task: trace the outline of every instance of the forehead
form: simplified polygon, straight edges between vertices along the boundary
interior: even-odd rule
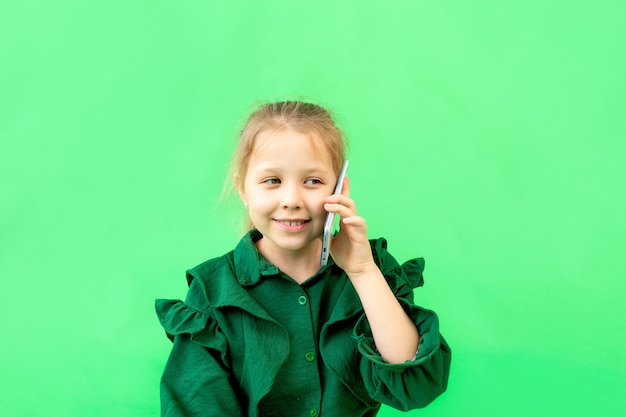
[[[313,169],[313,168],[332,172],[333,166],[330,151],[322,141],[311,135],[291,129],[281,129],[279,130],[265,130],[258,134],[254,141],[248,168],[253,169],[259,169],[265,167],[299,167]]]

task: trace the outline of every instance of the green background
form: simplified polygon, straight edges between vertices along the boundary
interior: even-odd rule
[[[0,0],[0,393],[1,416],[153,416],[158,414],[158,380],[170,348],[153,311],[153,299],[185,297],[184,270],[232,248],[239,239],[234,213],[218,202],[233,141],[247,113],[260,101],[290,98],[306,98],[332,107],[350,139],[353,195],[373,237],[385,236],[399,261],[421,255],[427,259],[426,286],[417,292],[418,303],[436,310],[454,355],[449,390],[425,410],[408,413],[425,416],[620,416],[626,414],[625,250],[626,246],[626,3],[619,0],[571,1],[244,1],[18,1]],[[400,416],[400,412],[385,407],[382,416]]]

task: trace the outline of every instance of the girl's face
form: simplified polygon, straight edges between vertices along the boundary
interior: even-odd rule
[[[262,132],[257,136],[254,147],[240,191],[241,197],[248,206],[249,214],[253,224],[262,233],[263,237],[258,245],[260,251],[267,257],[286,256],[290,257],[301,255],[316,256],[320,250],[319,237],[321,236],[326,213],[323,207],[325,197],[332,194],[335,186],[336,174],[333,169],[329,152],[314,145],[308,136],[290,129],[273,132]]]

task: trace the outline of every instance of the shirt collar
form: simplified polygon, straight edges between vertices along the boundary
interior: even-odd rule
[[[238,282],[243,286],[251,286],[256,284],[264,277],[281,274],[279,268],[267,260],[256,248],[255,242],[264,236],[256,229],[251,229],[244,236],[234,250],[234,267]],[[328,268],[335,267],[332,258],[329,258],[328,264],[320,269],[316,275],[320,273]]]
[[[239,283],[244,286],[254,285],[258,283],[260,279],[264,276],[276,275],[280,273],[279,269],[264,258],[258,251],[254,243],[263,237],[261,233],[256,229],[252,229],[243,237],[237,246],[234,251],[234,267]]]

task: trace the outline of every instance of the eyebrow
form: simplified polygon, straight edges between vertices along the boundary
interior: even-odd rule
[[[277,172],[282,171],[281,167],[270,165],[264,165],[253,171],[258,174],[262,174],[273,173]],[[300,173],[304,173],[307,175],[311,175],[313,174],[318,175],[322,175],[326,174],[326,170],[320,167],[310,167],[308,168],[302,168],[297,171]]]

